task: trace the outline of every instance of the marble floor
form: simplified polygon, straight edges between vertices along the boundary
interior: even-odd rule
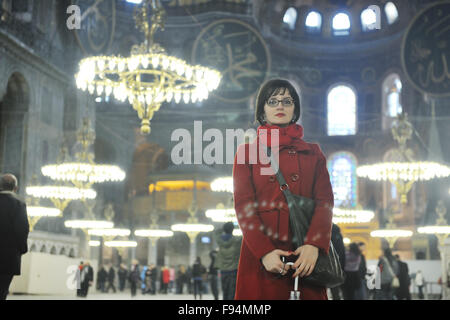
[[[172,294],[174,293],[151,295],[142,295],[139,291],[135,297],[131,297],[130,290],[118,293],[100,293],[96,292],[91,294],[88,294],[87,298],[76,297],[76,295],[65,295],[61,296],[51,295],[9,295],[6,300],[184,300],[194,300],[194,296],[190,294]],[[206,294],[202,296],[202,300],[213,300],[214,298],[212,294]]]

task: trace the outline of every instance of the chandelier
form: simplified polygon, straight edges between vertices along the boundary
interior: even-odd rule
[[[131,232],[130,229],[109,228],[104,229],[89,229],[87,233],[91,236],[105,237],[109,237],[113,238],[118,236],[120,237],[129,236]]]
[[[215,209],[210,209],[205,212],[206,217],[207,217],[213,220],[211,221],[218,222],[237,222],[237,218],[236,216],[235,209],[229,208],[228,209],[224,208],[217,208]]]
[[[131,56],[126,58],[113,56],[98,56],[82,59],[79,65],[79,72],[75,75],[77,87],[81,90],[100,96],[104,95],[108,98],[112,93],[115,99],[123,102],[127,100],[137,112],[141,122],[141,134],[150,134],[150,121],[160,108],[162,103],[174,101],[178,104],[182,99],[185,103],[201,101],[207,99],[210,92],[218,88],[222,77],[218,71],[197,65],[193,66],[178,58],[168,55],[162,47],[153,40],[155,32],[159,29],[164,30],[165,11],[159,1],[153,1],[152,8],[151,27],[149,21],[150,0],[144,0],[140,6],[136,8],[134,16],[136,23],[136,27],[145,33],[145,40],[142,44],[133,46],[131,50]]]
[[[380,238],[384,238],[388,243],[390,248],[394,247],[396,241],[400,238],[405,238],[413,236],[413,232],[409,230],[401,229],[397,229],[393,220],[394,220],[393,214],[391,214],[388,222],[385,229],[383,229],[375,230],[370,233],[371,237]]]
[[[222,178],[218,178],[211,182],[211,190],[215,192],[228,192],[233,193],[233,178],[231,177],[220,177]]]
[[[132,248],[137,247],[137,243],[136,241],[132,241],[119,240],[115,241],[107,241],[105,242],[105,246],[115,248]]]
[[[30,229],[30,233],[33,230],[35,226],[41,218],[46,217],[60,217],[62,213],[60,209],[48,207],[41,206],[39,205],[39,201],[36,197],[31,205],[26,207],[28,220]]]
[[[438,205],[436,208],[436,212],[438,216],[436,223],[436,225],[420,227],[418,229],[418,233],[427,234],[435,234],[439,241],[441,246],[443,247],[446,239],[450,234],[450,226],[447,222],[445,217],[447,211],[445,206],[442,200],[439,200]]]
[[[185,224],[176,224],[171,226],[171,230],[174,231],[185,232],[188,236],[191,242],[193,244],[197,236],[201,232],[210,232],[214,230],[214,226],[209,224],[203,224],[199,223],[197,217],[196,218],[197,208],[196,201],[194,200],[188,211],[190,214],[190,216]]]
[[[369,210],[363,210],[358,208],[354,209],[348,208],[333,208],[333,223],[338,224],[347,224],[366,223],[370,222],[374,217],[374,212]]]
[[[113,165],[99,165],[94,162],[94,153],[90,150],[95,140],[95,131],[91,128],[89,119],[85,118],[83,120],[83,127],[78,131],[77,136],[78,145],[82,148],[76,152],[75,157],[78,162],[66,162],[44,166],[41,170],[43,175],[58,181],[69,181],[79,188],[89,188],[95,183],[102,183],[110,181],[123,181],[125,178],[125,172],[118,167]]]
[[[395,157],[402,160],[393,162],[386,162],[361,166],[357,168],[357,176],[376,181],[389,181],[395,185],[401,197],[401,203],[407,203],[407,194],[411,189],[413,184],[418,181],[425,181],[437,178],[444,178],[450,176],[450,167],[435,162],[427,161],[414,161],[413,156],[413,151],[406,146],[406,142],[411,138],[413,132],[413,128],[411,124],[407,119],[407,114],[400,114],[392,128],[392,132],[394,139],[398,142],[399,146],[395,151]]]
[[[64,225],[68,228],[78,229],[82,229],[84,231],[89,235],[88,230],[91,229],[101,229],[112,228],[114,227],[114,223],[109,221],[97,220],[67,220]]]

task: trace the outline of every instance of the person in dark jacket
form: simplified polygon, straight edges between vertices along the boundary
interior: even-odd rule
[[[81,273],[81,297],[87,297],[89,288],[92,284],[94,280],[94,272],[92,267],[91,267],[89,262],[85,262]]]
[[[0,266],[0,300],[6,300],[10,285],[14,276],[21,274],[21,256],[28,252],[27,240],[29,232],[29,226],[25,202],[19,199],[16,194],[18,190],[18,183],[16,177],[10,174],[5,174],[0,177]]]
[[[398,277],[400,286],[396,290],[396,296],[398,300],[411,300],[411,296],[409,288],[411,283],[411,279],[409,275],[409,269],[407,264],[400,259],[399,255],[394,256],[397,261],[399,269],[399,275]]]
[[[128,271],[125,265],[124,264],[120,264],[120,267],[118,271],[119,285],[119,289],[122,293],[124,291],[127,277]]]
[[[334,247],[338,255],[341,267],[344,271],[345,263],[345,246],[343,241],[343,237],[340,230],[339,226],[333,223],[332,226],[332,231],[331,240]],[[330,289],[332,295],[332,299],[335,300],[341,300],[342,298],[342,286],[338,286]]]
[[[357,243],[350,243],[349,249],[346,253],[346,262],[344,270],[345,274],[345,281],[343,285],[344,300],[358,300],[357,292],[359,292],[361,285],[360,267],[361,261],[361,252]]]
[[[109,293],[109,289],[112,288],[114,293],[116,293],[116,289],[114,284],[115,278],[115,271],[112,265],[112,263],[109,267],[108,276],[108,284],[106,288],[106,292]]]
[[[209,271],[208,271],[211,289],[212,294],[213,294],[215,300],[219,300],[218,287],[218,269],[216,266],[216,260],[217,252],[218,251],[214,250],[210,252],[210,254],[211,262],[209,267]]]
[[[222,229],[219,229],[215,234],[217,243],[219,247],[217,258],[217,267],[220,271],[221,275],[221,282],[222,286],[223,300],[233,300],[235,296],[237,272],[240,256],[240,251],[242,243],[242,237],[237,237],[233,236],[234,225],[232,222],[228,222],[223,225]]]
[[[132,297],[136,296],[137,289],[140,277],[139,264],[140,263],[136,260],[133,260],[129,275],[129,278],[131,290],[131,295]]]
[[[359,268],[359,272],[361,280],[361,284],[360,288],[356,294],[356,296],[355,296],[357,300],[367,300],[368,298],[368,291],[366,277],[367,272],[367,268],[366,259],[363,253],[363,252],[365,248],[365,244],[362,242],[358,243],[358,244],[361,254],[361,260]]]
[[[105,292],[105,285],[107,280],[108,274],[104,266],[101,266],[100,269],[97,274],[97,290],[99,290],[101,292]]]
[[[201,258],[197,257],[192,269],[192,275],[194,283],[194,297],[195,301],[197,299],[197,295],[199,295],[201,301],[202,300],[203,282],[203,277],[207,270],[206,269],[202,264],[201,262]]]

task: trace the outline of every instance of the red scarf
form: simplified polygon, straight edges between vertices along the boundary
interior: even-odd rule
[[[260,143],[261,143],[270,147],[277,147],[276,142],[272,146],[271,135],[274,130],[279,130],[279,146],[287,146],[292,145],[301,140],[304,136],[303,127],[298,124],[294,123],[284,127],[280,127],[276,125],[272,125],[266,124],[258,127],[257,131],[257,135],[259,139]]]

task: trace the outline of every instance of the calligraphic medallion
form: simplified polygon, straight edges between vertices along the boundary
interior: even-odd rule
[[[450,1],[445,1],[430,6],[421,11],[413,20],[408,29],[403,40],[402,51],[402,62],[403,68],[408,79],[416,89],[423,93],[438,97],[450,96]]]
[[[212,95],[222,101],[230,103],[238,103],[246,101],[257,92],[258,88],[266,79],[269,74],[271,66],[271,59],[270,52],[264,40],[257,30],[249,24],[236,19],[222,19],[212,23],[203,29],[195,41],[193,47],[192,56],[193,64],[200,64],[208,66],[220,71],[223,76],[220,86]]]
[[[81,27],[79,30],[75,29],[75,37],[84,54],[91,55],[106,54],[110,47],[114,37],[116,22],[116,0],[73,0],[72,3],[80,7],[81,11]]]

